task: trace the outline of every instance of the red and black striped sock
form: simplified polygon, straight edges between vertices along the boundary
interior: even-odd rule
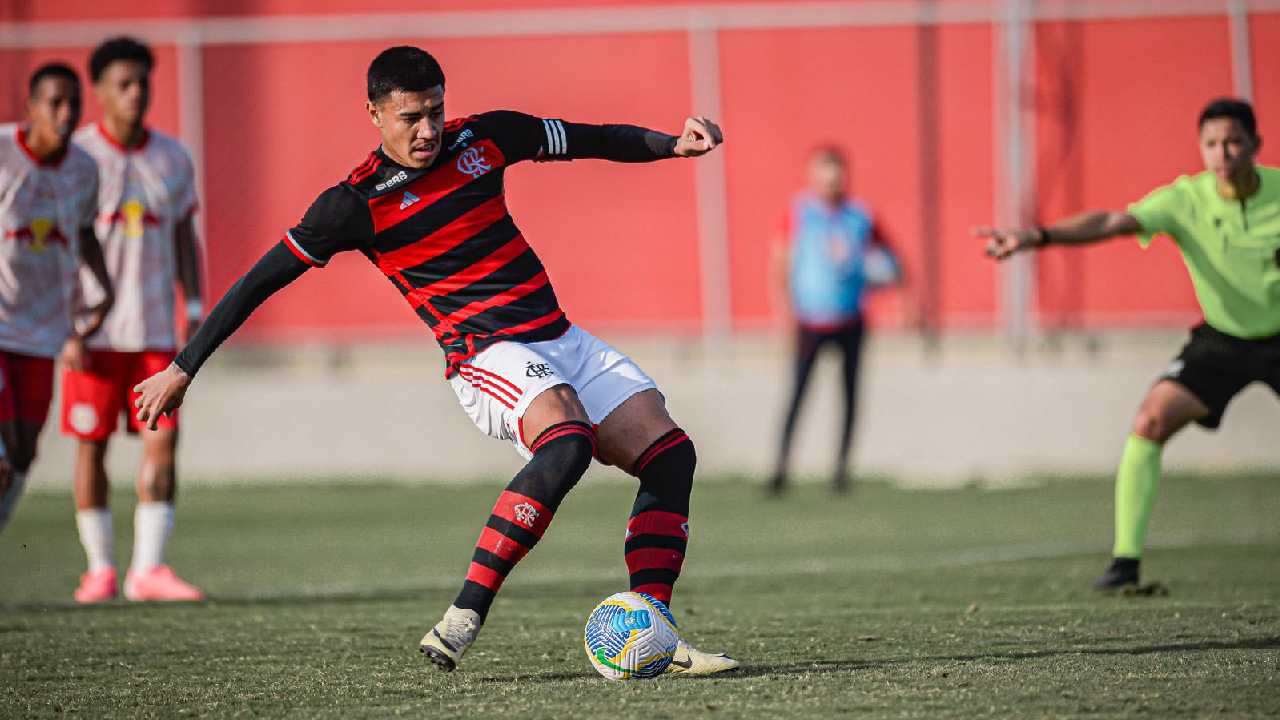
[[[693,443],[683,431],[677,428],[660,437],[636,461],[632,473],[640,479],[640,486],[627,528],[625,555],[632,591],[646,593],[666,603],[670,604],[673,586],[681,571],[688,540],[688,515],[696,458]]]
[[[534,457],[514,478],[498,499],[477,543],[464,585],[453,604],[457,607],[475,610],[483,621],[496,594],[509,573],[542,537],[561,501],[589,466],[595,449],[595,432],[588,423],[568,421],[548,427],[531,445]]]

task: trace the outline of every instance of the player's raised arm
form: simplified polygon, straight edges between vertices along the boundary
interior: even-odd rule
[[[643,127],[625,124],[584,124],[555,119],[545,119],[511,111],[496,111],[483,116],[485,121],[491,124],[512,161],[527,159],[542,161],[585,159],[603,159],[618,162],[648,162],[676,157],[695,157],[707,153],[723,142],[723,133],[715,122],[700,116],[687,118],[679,135],[673,135]]]
[[[987,255],[997,260],[1003,260],[1020,251],[1041,248],[1050,245],[1077,245],[1093,243],[1117,236],[1141,233],[1145,230],[1138,219],[1128,212],[1110,211],[1093,211],[1077,215],[1049,226],[1040,226],[1025,228],[1009,228],[979,227],[971,230],[975,236],[989,238],[986,248]]]

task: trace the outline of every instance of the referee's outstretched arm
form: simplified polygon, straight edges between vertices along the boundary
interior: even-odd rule
[[[1097,242],[1117,236],[1138,234],[1144,231],[1141,224],[1132,214],[1116,211],[1090,211],[1066,219],[1052,225],[1021,228],[999,228],[986,226],[974,228],[972,232],[975,236],[989,238],[985,253],[997,260],[1003,260],[1020,251],[1044,247],[1051,244],[1060,245],[1079,245]]]

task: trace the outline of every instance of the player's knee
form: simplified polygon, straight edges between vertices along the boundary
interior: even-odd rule
[[[512,484],[514,489],[556,507],[568,492],[573,488],[589,466],[594,456],[595,444],[595,434],[591,424],[579,421],[569,421],[555,425],[543,432],[531,446],[533,457]]]
[[[1171,433],[1170,427],[1161,414],[1145,407],[1140,409],[1134,420],[1132,431],[1135,435],[1157,443],[1163,443]]]
[[[683,439],[667,448],[649,460],[643,468],[637,468],[643,486],[647,486],[650,491],[665,497],[688,497],[691,492],[697,461],[696,449],[691,439],[680,430]]]
[[[594,435],[580,434],[574,434],[563,439],[549,448],[543,450],[551,453],[554,458],[554,463],[557,467],[562,468],[565,476],[574,478],[574,482],[587,470],[593,458],[595,449]]]

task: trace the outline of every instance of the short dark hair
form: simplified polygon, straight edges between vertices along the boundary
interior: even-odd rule
[[[135,61],[141,63],[149,74],[154,66],[154,57],[149,47],[136,39],[125,36],[121,36],[108,39],[96,47],[90,58],[89,65],[90,78],[93,83],[98,83],[106,69],[111,63],[119,61]]]
[[[28,88],[28,97],[33,97],[38,86],[45,78],[64,78],[71,81],[78,89],[80,85],[80,79],[72,67],[62,62],[50,62],[42,65],[35,70],[30,77]]]
[[[809,156],[813,160],[821,160],[834,163],[842,167],[848,167],[849,164],[847,155],[841,147],[833,143],[827,143],[814,147]]]
[[[444,73],[436,59],[427,52],[419,48],[411,46],[395,46],[382,51],[370,64],[367,75],[367,87],[368,97],[371,102],[379,102],[394,91],[424,91],[436,86],[443,86],[445,82]]]
[[[1257,127],[1256,118],[1251,104],[1245,100],[1224,97],[1213,100],[1203,109],[1199,117],[1197,128],[1202,129],[1205,123],[1210,120],[1222,118],[1229,118],[1237,121],[1250,137],[1257,139]]]

